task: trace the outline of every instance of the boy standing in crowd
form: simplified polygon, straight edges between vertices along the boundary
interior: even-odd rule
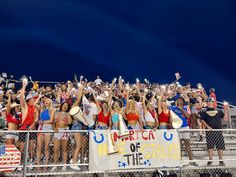
[[[178,97],[177,101],[176,102],[176,106],[171,106],[171,110],[183,121],[182,127],[179,129],[183,130],[187,130],[185,131],[187,132],[182,132],[180,133],[180,137],[181,143],[183,143],[185,147],[185,149],[188,155],[189,159],[189,160],[193,160],[193,156],[190,144],[190,132],[187,131],[189,128],[188,118],[189,120],[190,118],[190,114],[189,114],[186,106],[184,106],[185,100],[183,97]],[[199,165],[195,162],[190,162],[190,165],[197,166]]]

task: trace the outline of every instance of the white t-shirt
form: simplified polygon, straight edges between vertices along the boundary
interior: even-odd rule
[[[89,125],[89,127],[93,126],[95,123],[94,118],[93,120],[93,115],[97,115],[98,114],[98,110],[96,104],[94,103],[90,103],[84,95],[82,100],[83,102],[83,111],[86,119]]]
[[[104,82],[100,79],[97,79],[94,81],[96,85],[101,85],[102,82]]]

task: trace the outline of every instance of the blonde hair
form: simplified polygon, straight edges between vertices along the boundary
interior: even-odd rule
[[[47,109],[46,108],[45,103],[47,100],[50,100],[50,104],[48,109],[51,110],[53,109],[52,100],[48,98],[47,97],[45,101],[44,99],[44,103],[42,109],[43,110]]]

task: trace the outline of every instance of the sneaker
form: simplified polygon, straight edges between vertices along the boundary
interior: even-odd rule
[[[28,163],[30,171],[31,170],[33,169],[32,165],[34,165],[33,159],[30,159]]]
[[[74,170],[79,171],[81,170],[79,166],[75,165],[69,167]]]
[[[51,167],[53,168],[49,171],[53,172],[57,170],[57,167]]]
[[[225,163],[223,161],[219,161],[219,165],[221,166],[225,166]]]
[[[208,161],[207,164],[209,166],[213,164],[213,162],[212,161]]]
[[[22,167],[18,167],[17,169],[18,171],[22,171]]]
[[[80,167],[74,164],[75,165],[71,165],[70,168],[75,170],[80,171],[81,170]],[[70,164],[72,164],[72,158],[70,161]]]
[[[62,169],[63,172],[67,171],[67,167],[65,166],[63,166]]]
[[[81,163],[80,157],[77,162],[78,164],[82,164]]]
[[[87,160],[89,160],[86,156],[84,159],[84,163],[89,163],[89,161]]]
[[[198,166],[199,165],[195,162],[190,162],[189,164],[194,166]]]

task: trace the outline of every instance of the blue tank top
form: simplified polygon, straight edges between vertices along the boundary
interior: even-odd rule
[[[119,114],[118,113],[114,113],[112,116],[112,123],[118,123],[119,121]]]
[[[50,110],[46,109],[45,110],[41,112],[40,116],[40,120],[45,121],[50,120],[50,116],[49,111]]]

